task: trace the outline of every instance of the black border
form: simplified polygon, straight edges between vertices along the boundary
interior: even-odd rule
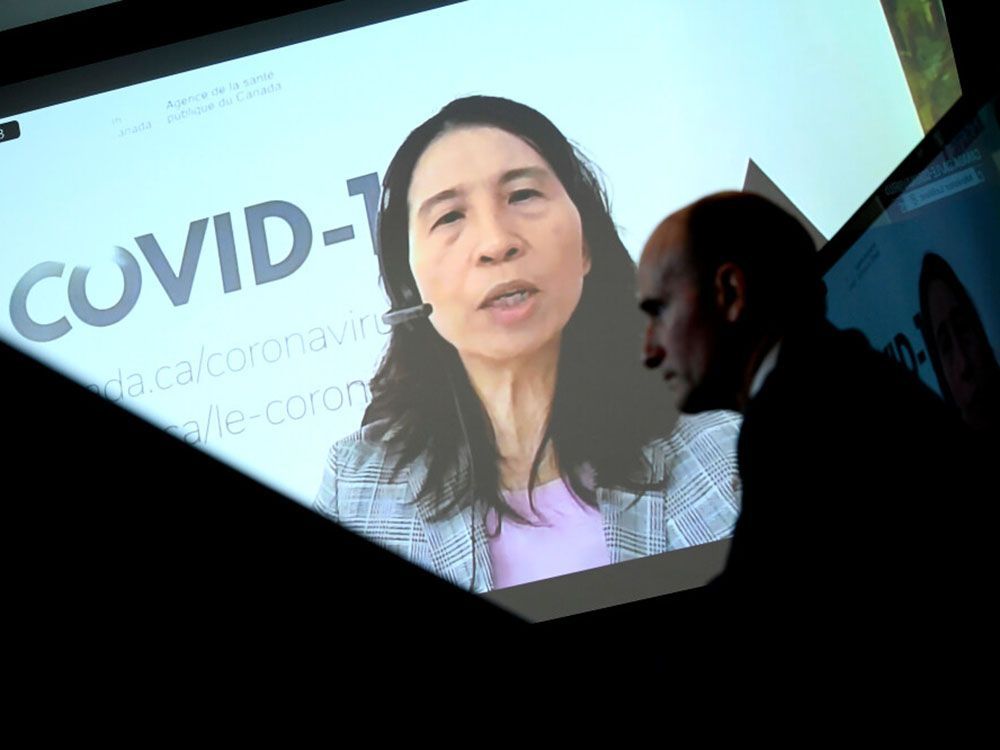
[[[337,0],[331,3],[314,0],[289,0],[275,5],[198,3],[187,0],[124,0],[1,32],[0,49],[5,52],[0,71],[0,112],[19,113],[149,80],[453,4],[462,0]],[[143,53],[135,66],[122,64],[122,58]],[[59,80],[39,86],[38,79],[61,73]]]

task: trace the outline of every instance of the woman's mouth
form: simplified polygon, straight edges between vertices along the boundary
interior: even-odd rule
[[[510,308],[515,307],[527,299],[532,293],[524,289],[519,291],[511,292],[490,300],[486,303],[485,307],[500,308]]]
[[[499,284],[490,289],[480,305],[480,309],[492,308],[497,309],[510,309],[515,308],[527,301],[533,295],[538,293],[538,288],[526,281],[517,280]]]
[[[506,325],[517,323],[529,316],[535,307],[534,300],[539,291],[534,285],[523,281],[514,281],[496,285],[489,291],[481,303],[479,309],[489,312],[495,323]]]

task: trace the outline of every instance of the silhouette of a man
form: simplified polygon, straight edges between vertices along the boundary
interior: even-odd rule
[[[974,561],[960,549],[959,539],[967,539],[977,522],[974,507],[987,501],[973,493],[965,430],[934,394],[895,362],[871,348],[861,332],[836,330],[825,318],[826,294],[812,240],[797,220],[763,197],[743,193],[719,193],[700,200],[663,220],[642,251],[638,278],[640,306],[648,315],[644,354],[646,365],[661,372],[683,412],[733,408],[745,415],[737,450],[744,497],[725,572],[709,588],[727,602],[768,602],[793,616],[783,622],[836,622],[840,632],[891,643],[902,621],[937,619],[944,599],[957,595],[964,576],[973,574]]]

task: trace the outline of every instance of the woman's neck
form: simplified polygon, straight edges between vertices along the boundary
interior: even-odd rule
[[[486,410],[494,431],[500,462],[498,467],[503,488],[514,490],[527,487],[532,465],[546,429],[555,391],[559,352],[557,341],[529,355],[513,360],[500,361],[467,355],[460,355],[470,381]],[[550,442],[539,467],[538,484],[557,478],[559,473]]]

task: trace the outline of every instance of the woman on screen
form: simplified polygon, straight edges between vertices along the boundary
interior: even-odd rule
[[[1000,369],[982,321],[967,291],[947,261],[935,253],[926,253],[923,259],[919,281],[920,310],[924,339],[944,401],[956,409],[965,423],[981,436],[996,439],[1000,430]]]
[[[377,250],[383,284],[393,306],[385,319],[394,326],[360,430],[333,444],[315,505],[319,511],[364,536],[470,590],[485,591],[720,539],[730,534],[739,509],[735,451],[738,417],[724,412],[676,419],[663,384],[644,371],[638,359],[642,319],[635,302],[634,265],[615,229],[602,188],[588,163],[547,118],[527,106],[505,99],[478,96],[455,100],[407,136],[385,173],[378,225]]]

